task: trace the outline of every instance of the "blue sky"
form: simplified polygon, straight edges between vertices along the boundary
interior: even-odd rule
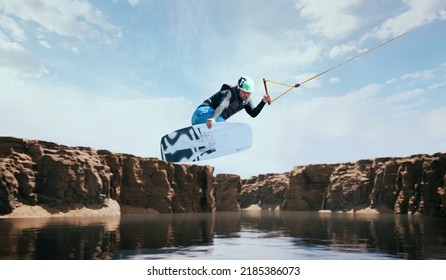
[[[235,84],[240,75],[249,75],[256,81],[256,89],[252,96],[256,104],[264,94],[262,78],[290,84],[301,82],[306,79],[407,31],[407,35],[295,89],[269,106],[254,120],[242,111],[228,121],[249,123],[252,127],[254,139],[252,148],[238,154],[202,162],[215,167],[215,173],[234,173],[245,177],[266,173],[290,171],[296,165],[346,162],[379,157],[402,156],[423,153],[446,152],[446,0],[370,0],[349,0],[203,1],[120,0],[110,1],[51,0],[1,0],[0,5],[0,135],[49,141],[71,146],[86,146],[145,157],[160,157],[159,143],[162,136],[176,129],[188,126],[195,107],[219,89],[222,83]],[[273,98],[288,88],[270,85],[269,90]]]

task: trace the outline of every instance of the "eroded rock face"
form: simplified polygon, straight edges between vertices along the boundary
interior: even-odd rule
[[[263,209],[271,209],[263,202],[278,197],[266,186],[283,187],[283,200],[278,199],[273,205],[279,205],[281,210],[298,211],[314,211],[325,210],[346,212],[351,211],[355,212],[367,209],[374,209],[378,212],[392,212],[396,214],[413,214],[418,213],[433,216],[446,216],[446,154],[438,153],[433,155],[416,155],[405,158],[380,158],[372,160],[362,160],[350,163],[297,166],[288,174],[268,175],[272,178],[281,178],[273,183],[265,184],[263,180],[256,177],[244,181],[241,192],[241,208],[247,208],[254,204]]]
[[[83,147],[70,147],[48,142],[7,137],[0,137],[0,215],[6,215],[22,205],[38,205],[63,211],[83,206],[94,208],[106,207],[108,199],[116,200],[121,207],[121,213],[143,209],[143,213],[168,213],[236,211],[254,206],[264,210],[313,211],[325,210],[336,211],[359,211],[372,208],[380,212],[392,212],[398,214],[418,213],[434,216],[446,216],[446,154],[416,155],[404,158],[380,158],[340,164],[315,164],[295,167],[290,173],[260,175],[247,179],[241,179],[239,175],[223,174],[213,175],[214,167],[208,166],[169,163],[155,158],[146,158]]]
[[[289,176],[288,172],[283,174],[272,174],[260,175],[243,181],[243,186],[241,191],[240,208],[247,208],[252,205],[258,205],[263,210],[277,210],[284,209],[284,199],[289,187]]]
[[[290,176],[289,189],[285,196],[284,209],[292,211],[316,211],[320,210],[324,202],[326,191],[330,181],[330,177],[336,165],[326,165],[322,164],[320,165],[312,165],[296,167],[291,171]]]
[[[215,178],[214,182],[214,186],[216,202],[216,211],[240,211],[240,201],[241,183],[242,185],[241,179],[239,175],[227,174],[218,174]]]
[[[405,158],[381,158],[374,160],[359,161],[355,163],[339,165],[334,171],[330,178],[330,183],[327,188],[326,202],[325,209],[340,211],[352,211],[369,206],[383,210],[390,210],[397,214],[420,213],[435,216],[446,216],[446,204],[444,204],[444,191],[446,185],[444,179],[446,172],[446,154],[438,154],[431,155],[416,155]]]
[[[90,148],[78,147],[70,147],[42,141],[20,139],[9,137],[0,137],[0,215],[10,214],[15,208],[23,204],[32,205],[38,204],[61,210],[70,208],[76,205],[85,205],[98,206],[108,198],[116,199],[120,204],[144,208],[149,208],[161,213],[204,212],[210,212],[215,211],[215,203],[213,187],[213,166],[181,165],[169,163],[153,158],[142,158],[125,154],[117,154],[106,151],[96,151]]]

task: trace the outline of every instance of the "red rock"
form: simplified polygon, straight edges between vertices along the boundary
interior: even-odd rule
[[[8,137],[0,137],[0,215],[7,215],[22,205],[43,206],[50,210],[67,211],[75,207],[85,206],[93,208],[106,207],[106,201],[110,199],[117,201],[121,207],[121,213],[171,213],[237,211],[254,205],[262,209],[278,209],[292,211],[360,211],[371,208],[379,212],[393,212],[397,214],[422,214],[434,216],[446,216],[446,154],[418,155],[402,158],[380,158],[347,163],[297,166],[289,173],[277,174],[263,174],[242,180],[238,174],[219,174],[214,177],[214,168],[210,166],[170,163],[154,158],[143,158],[132,155],[115,153],[104,150],[96,150],[86,147],[70,147],[49,142]]]
[[[213,190],[213,168],[209,166],[183,165],[168,163],[155,158],[142,158],[126,154],[116,154],[102,150],[98,152],[91,148],[79,147],[69,147],[48,142],[7,137],[0,137],[0,215],[10,214],[15,208],[23,204],[32,205],[37,204],[64,211],[79,205],[85,205],[93,207],[101,207],[106,199],[111,198],[123,205],[153,210],[162,213],[195,212],[215,212],[215,202]]]

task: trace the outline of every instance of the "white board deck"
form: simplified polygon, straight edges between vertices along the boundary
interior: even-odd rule
[[[228,122],[216,122],[211,129],[207,128],[206,124],[195,125],[183,128],[170,133],[162,137],[161,142],[161,155],[163,160],[173,162],[190,162],[206,160],[239,152],[250,148],[252,144],[252,132],[251,128],[248,124]]]

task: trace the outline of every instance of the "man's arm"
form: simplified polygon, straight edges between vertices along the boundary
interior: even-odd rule
[[[229,90],[227,90],[224,98],[220,104],[215,110],[214,114],[213,114],[212,118],[208,119],[206,123],[208,128],[211,128],[216,119],[220,116],[223,111],[224,110],[229,106],[230,102],[231,95],[231,91]]]
[[[229,105],[230,104],[231,92],[230,90],[227,90],[224,98],[220,104],[215,110],[214,115],[213,113],[212,119],[217,119],[221,114]]]
[[[252,101],[249,101],[248,105],[245,107],[245,111],[252,117],[255,118],[262,110],[266,103],[265,104],[264,100],[261,100],[258,105],[254,108],[253,109]]]

